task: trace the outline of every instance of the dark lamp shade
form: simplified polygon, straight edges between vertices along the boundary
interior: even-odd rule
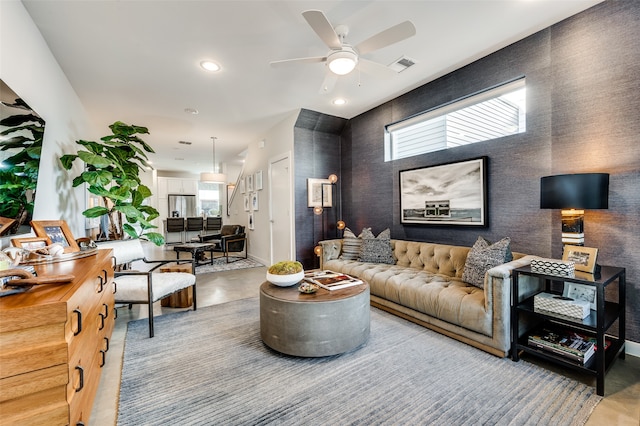
[[[540,209],[608,209],[608,199],[609,177],[609,173],[587,173],[583,174],[568,174],[542,177],[540,189]]]

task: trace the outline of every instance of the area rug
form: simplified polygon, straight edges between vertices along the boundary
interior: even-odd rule
[[[158,317],[155,338],[149,339],[147,319],[130,322],[126,337],[117,425],[383,425],[583,425],[600,399],[594,388],[524,361],[516,363],[508,359],[501,359],[377,309],[371,309],[371,334],[368,342],[358,349],[345,354],[322,358],[299,358],[282,355],[269,349],[260,340],[258,298],[251,298]]]
[[[213,265],[209,264],[202,265],[196,268],[196,274],[210,273],[215,272],[233,270],[251,268],[265,266],[249,258],[245,259],[235,260],[232,257],[230,263],[227,263],[225,257],[218,257],[214,258]]]

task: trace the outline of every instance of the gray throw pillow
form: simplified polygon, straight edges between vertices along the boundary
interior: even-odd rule
[[[494,267],[511,261],[513,257],[510,246],[510,238],[506,237],[497,242],[492,244],[480,235],[468,254],[463,273],[462,280],[472,285],[480,288],[484,288],[484,278],[487,271]]]
[[[395,264],[390,241],[390,230],[386,229],[379,234],[376,238],[368,227],[362,231],[361,235],[362,239],[362,243],[358,260],[362,262],[376,263]]]
[[[342,253],[339,259],[348,260],[358,260],[360,249],[362,244],[361,233],[360,236],[356,236],[347,226],[344,231],[343,236]],[[369,227],[364,229],[370,229]]]

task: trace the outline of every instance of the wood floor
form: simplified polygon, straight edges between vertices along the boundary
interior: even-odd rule
[[[614,425],[627,426],[640,426],[640,358],[627,356],[625,360],[618,360],[606,376],[605,387],[605,398],[595,409],[586,426]],[[146,317],[146,306],[135,306],[130,310],[124,307],[118,309],[118,316],[105,366],[91,416],[90,424],[102,426],[115,425],[117,414],[118,395],[127,321]],[[262,267],[233,271],[228,271],[198,276],[198,307],[209,306],[234,300],[258,296],[260,286],[264,280],[266,268]],[[169,248],[149,246],[145,246],[148,258],[153,259],[165,258],[174,259],[176,254]],[[595,386],[593,378],[577,376],[572,371],[562,371],[557,366],[545,366]],[[161,307],[159,302],[154,305],[154,316],[181,310]],[[534,359],[524,358],[532,362],[541,363]],[[182,253],[185,259],[189,253]]]

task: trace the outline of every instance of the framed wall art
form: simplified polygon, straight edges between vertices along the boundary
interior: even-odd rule
[[[590,310],[597,310],[597,304],[596,306],[597,296],[597,287],[595,286],[574,283],[572,282],[564,282],[563,297],[567,297],[576,300],[588,301],[590,304]]]
[[[262,170],[260,170],[256,172],[255,177],[255,190],[262,190],[263,188],[263,175]]]
[[[11,227],[15,222],[15,219],[8,218],[4,217],[0,217],[0,236],[1,236],[7,233]]]
[[[598,250],[597,248],[592,248],[580,246],[565,245],[563,249],[563,258],[562,260],[575,262],[575,270],[589,273],[593,273],[595,269]]]
[[[255,192],[251,194],[251,210],[254,211],[258,211],[259,204],[258,203],[258,194],[259,193]]]
[[[45,237],[29,237],[25,238],[12,238],[11,242],[13,246],[21,248],[28,250],[35,250],[39,249],[44,248],[48,245],[48,239]]]
[[[400,197],[401,223],[408,224],[437,225],[455,225],[484,227],[488,226],[487,201],[487,157],[480,157],[475,159],[400,171],[399,181],[400,185]]]
[[[80,249],[65,220],[54,220],[50,221],[31,221],[31,225],[37,237],[46,237],[48,241],[48,245],[55,243],[61,244],[64,249],[64,253],[78,252]]]
[[[307,178],[308,188],[308,207],[332,207],[332,186],[329,179]]]
[[[246,176],[246,192],[248,193],[253,192],[254,188],[254,175],[252,174],[250,174]]]

